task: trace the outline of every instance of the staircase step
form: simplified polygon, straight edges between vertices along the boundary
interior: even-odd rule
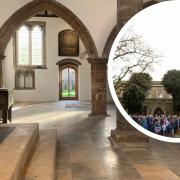
[[[39,143],[38,143],[32,158],[28,167],[24,175],[24,180],[54,180],[55,176],[55,166],[56,152],[57,138],[57,134],[56,130],[40,130],[39,135]]]
[[[24,168],[29,160],[38,140],[38,136],[39,130],[38,124],[12,124],[14,125],[8,124],[10,125],[1,125],[1,127],[8,127],[12,128],[13,127],[14,129],[3,141],[0,145],[0,179],[5,180],[17,180],[21,179]]]

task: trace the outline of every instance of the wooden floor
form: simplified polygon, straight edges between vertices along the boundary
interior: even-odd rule
[[[151,139],[150,142],[141,146],[135,142],[133,144],[129,143],[117,145],[110,143],[108,139],[110,135],[110,131],[116,127],[115,108],[113,105],[109,105],[108,112],[111,116],[103,119],[88,117],[90,110],[85,110],[82,108],[72,109],[70,108],[65,110],[66,102],[52,102],[48,103],[19,105],[14,108],[13,115],[13,123],[20,123],[25,122],[29,123],[34,122],[40,122],[40,129],[56,129],[58,134],[58,142],[56,162],[56,179],[61,180],[138,180],[142,179],[153,180],[173,180],[180,179],[180,145],[161,142]]]

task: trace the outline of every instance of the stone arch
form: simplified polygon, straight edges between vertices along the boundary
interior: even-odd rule
[[[76,15],[70,10],[55,0],[33,0],[22,7],[18,10],[12,15],[10,17],[4,24],[0,29],[0,55],[4,55],[5,50],[9,41],[13,34],[24,21],[30,18],[39,12],[44,10],[48,10],[53,12],[59,17],[60,17],[72,27],[77,33],[81,39],[86,49],[89,56],[90,57],[97,57],[98,53],[95,44],[91,35],[86,27]]]
[[[164,107],[160,106],[157,106],[153,109],[152,110],[151,114],[154,115],[154,113],[158,110],[160,110],[164,113],[162,114],[166,114],[166,109],[165,111]]]
[[[151,0],[143,4],[143,7],[144,9],[152,5],[159,3],[159,1],[157,0]]]
[[[118,33],[117,28],[117,24],[112,30],[106,42],[103,50],[102,57],[107,58],[108,57],[113,43]]]
[[[115,25],[112,30],[109,36],[108,37],[104,47],[102,57],[107,58],[109,57],[110,51],[113,43],[118,33],[117,26],[118,25]],[[151,0],[143,4],[143,9],[144,9],[154,4],[159,3],[159,1],[157,0]],[[124,26],[124,24],[123,22],[120,29]]]
[[[67,58],[68,59],[64,59],[57,62],[56,65],[61,66],[70,65],[78,67],[79,66],[83,64],[79,61],[75,59]]]

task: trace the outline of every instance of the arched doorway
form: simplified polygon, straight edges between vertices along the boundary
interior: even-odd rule
[[[60,100],[78,100],[78,72],[76,68],[74,67],[68,66],[66,67],[62,67],[64,68],[60,70]]]
[[[159,115],[157,116],[163,115],[166,113],[161,109],[163,108],[158,107],[154,110],[153,114],[154,116]]]
[[[79,96],[78,78],[78,73],[79,65],[81,65],[81,64],[78,60],[72,59],[63,59],[56,63],[59,67],[59,100],[78,100]]]

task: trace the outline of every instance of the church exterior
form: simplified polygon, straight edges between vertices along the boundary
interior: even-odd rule
[[[145,109],[146,114],[154,114],[152,115],[161,114],[169,115],[173,114],[173,103],[172,96],[166,92],[166,91],[160,81],[154,81],[151,88],[148,93],[148,96],[146,98],[145,105],[144,103]]]
[[[169,115],[173,114],[173,103],[172,96],[166,92],[166,91],[161,83],[161,81],[153,81],[150,90],[148,91],[144,105],[144,113],[147,115],[157,115],[162,114]],[[124,91],[121,91],[121,93],[118,93],[118,90],[117,93],[120,99],[122,98],[122,93]],[[124,81],[123,83],[125,83]]]

